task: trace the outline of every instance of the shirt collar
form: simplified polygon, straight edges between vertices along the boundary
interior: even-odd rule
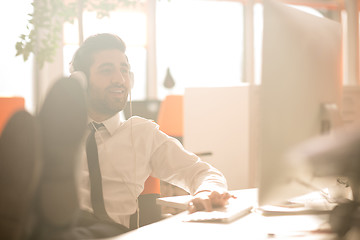
[[[118,113],[116,114],[110,118],[102,122],[109,133],[110,135],[114,135],[113,134],[116,130],[122,123],[120,117],[120,113]],[[90,118],[89,118],[88,122],[95,121]]]

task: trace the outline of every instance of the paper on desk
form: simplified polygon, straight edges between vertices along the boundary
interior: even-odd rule
[[[319,192],[313,192],[308,194],[298,197],[291,199],[290,201],[283,204],[271,205],[266,205],[261,207],[255,210],[266,216],[277,215],[282,215],[305,214],[314,214],[329,213],[338,203],[333,203],[328,200]]]

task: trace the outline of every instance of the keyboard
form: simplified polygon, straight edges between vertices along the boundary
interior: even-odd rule
[[[192,222],[210,222],[225,223],[229,223],[242,217],[247,215],[248,214],[252,212],[253,206],[235,199],[229,199],[229,204],[222,208],[217,208],[210,212],[203,211],[199,211],[191,214],[186,215],[183,220],[183,221]]]
[[[257,192],[256,189],[247,189],[245,190],[241,190],[229,191],[229,193],[237,197],[235,199],[230,197],[229,202],[226,206],[220,208],[216,208],[209,212],[204,211],[200,211],[190,214],[184,215],[183,221],[190,222],[210,222],[225,223],[229,223],[246,215],[250,213],[252,210],[256,201]],[[161,205],[186,210],[188,203],[193,197],[189,195],[183,195],[185,196],[166,197],[157,199],[157,203]],[[244,195],[244,191],[250,192],[252,193]]]

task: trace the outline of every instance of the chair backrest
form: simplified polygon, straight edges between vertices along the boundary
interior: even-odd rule
[[[157,123],[159,124],[160,130],[169,135],[175,137],[182,137],[183,135],[183,95],[168,95],[161,104],[159,111],[159,114]]]
[[[160,194],[160,180],[151,176],[149,176],[147,180],[146,179],[145,184],[143,192],[142,191],[141,195],[148,194]]]
[[[25,108],[25,99],[22,97],[0,97],[0,133],[1,133],[4,127],[11,116],[16,112]]]
[[[162,215],[161,208],[160,206],[156,204],[156,199],[161,196],[160,195],[160,180],[151,176],[146,180],[143,192],[141,194],[138,199],[139,207],[140,211],[139,212],[140,221],[139,219],[140,226],[148,225],[149,224],[158,221],[162,219]]]

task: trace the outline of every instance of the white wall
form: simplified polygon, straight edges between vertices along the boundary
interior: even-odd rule
[[[237,189],[242,189],[251,187],[250,170],[251,165],[249,161],[250,124],[249,121],[249,87],[245,86],[229,87],[199,88],[189,88],[185,89],[184,102],[184,147],[188,150],[195,153],[212,152],[211,156],[202,157],[203,160],[209,163],[221,171],[227,179],[230,190]]]

